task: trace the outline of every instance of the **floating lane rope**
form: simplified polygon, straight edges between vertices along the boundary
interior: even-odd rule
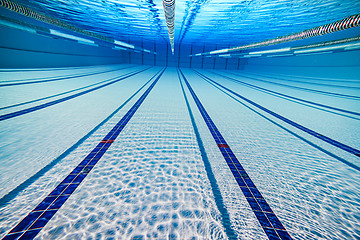
[[[169,38],[171,47],[172,54],[174,54],[174,31],[175,11],[175,0],[163,0],[163,4],[166,22],[167,25]]]
[[[66,23],[57,19],[53,18],[37,12],[28,7],[26,7],[8,0],[0,0],[0,6],[12,11],[22,14],[22,15],[30,17],[41,21],[70,30],[76,32],[92,37],[100,39],[104,41],[111,42],[113,42],[113,40],[104,36],[91,32],[82,29],[75,26],[71,24]]]
[[[48,16],[42,13],[37,12],[30,8],[13,2],[9,0],[0,0],[0,6],[7,9],[43,22],[56,26],[90,37],[109,43],[116,45],[124,46],[126,49],[124,50],[133,50],[140,51],[146,53],[157,54],[146,49],[140,48],[133,45],[101,35],[94,32],[88,31],[78,27],[74,25]],[[42,31],[48,34],[55,34],[51,33],[51,29],[45,29],[42,27],[38,27],[31,24],[25,23],[25,26],[29,26],[33,27],[38,30]],[[11,18],[10,22],[16,22],[21,25],[21,21],[13,20]],[[70,36],[65,33],[61,33],[63,37],[64,35]],[[122,49],[118,47],[114,49]],[[92,40],[88,40],[89,41],[93,42]],[[86,40],[88,39],[84,39],[82,40]],[[74,36],[71,37],[74,38]]]
[[[313,37],[327,34],[355,27],[360,26],[360,14],[356,14],[337,21],[332,23],[320,26],[313,28],[300,32],[268,40],[250,44],[240,46],[231,48],[217,50],[209,52],[199,53],[192,56],[198,56],[216,54],[224,53],[243,50],[253,48],[266,46],[278,44],[298,40],[305,39]]]

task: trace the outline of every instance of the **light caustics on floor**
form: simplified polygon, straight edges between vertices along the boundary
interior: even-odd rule
[[[1,174],[0,183],[0,236],[6,239],[68,239],[99,238],[130,239],[306,239],[350,239],[359,237],[359,223],[358,186],[360,182],[359,151],[359,81],[333,73],[323,77],[310,77],[297,74],[287,75],[271,72],[230,71],[165,68],[136,65],[103,66],[53,69],[13,70],[2,69],[0,87],[1,104],[0,108],[1,138],[7,143],[2,145],[1,158],[8,160],[0,163]],[[345,132],[341,126],[352,130]]]

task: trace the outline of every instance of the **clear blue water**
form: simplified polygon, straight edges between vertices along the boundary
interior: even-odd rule
[[[360,1],[349,0],[345,1],[335,0],[301,0],[297,1],[245,0],[239,1],[217,0],[190,0],[186,1],[176,1],[175,26],[175,43],[204,45],[236,46],[278,37],[330,23],[354,14],[358,14],[360,10]],[[168,39],[166,24],[161,0],[148,0],[124,1],[116,0],[98,1],[76,0],[59,1],[45,0],[23,0],[18,2],[71,24],[117,39],[138,43],[140,39],[146,42],[155,40],[164,43],[164,39]]]
[[[315,52],[285,56],[264,56],[249,58],[189,58],[188,54],[257,42],[289,34],[332,22],[360,12],[360,1],[225,1],[217,0],[176,1],[175,56],[168,50],[168,38],[162,3],[158,0],[131,1],[123,0],[85,1],[16,1],[48,16],[102,35],[154,51],[156,46],[157,55],[136,53],[86,45],[75,41],[37,33],[4,22],[8,17],[40,28],[53,29],[80,37],[79,34],[0,9],[1,51],[8,61],[0,61],[0,236],[4,236],[25,217],[63,181],[129,111],[150,85],[149,80],[167,66],[163,74],[119,135],[87,176],[37,235],[35,239],[269,239],[261,225],[212,136],[185,81],[179,74],[179,67],[228,145],[266,201],[293,239],[360,239],[360,164],[358,156],[323,140],[325,136],[355,149],[360,149],[360,65],[358,48]],[[358,28],[280,45],[248,50],[247,52],[298,46],[360,36]],[[313,135],[283,120],[285,118],[318,133]],[[279,114],[281,118],[263,109]]]

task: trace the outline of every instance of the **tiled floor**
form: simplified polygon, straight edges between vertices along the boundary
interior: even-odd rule
[[[273,73],[263,73],[181,69],[189,85],[182,80],[184,94],[176,67],[167,69],[148,93],[149,85],[155,82],[153,76],[161,71],[161,67],[153,67],[141,72],[146,66],[122,65],[56,70],[50,71],[0,72],[1,78],[11,82],[0,82],[1,116],[20,111],[24,114],[1,120],[1,139],[0,186],[1,192],[0,231],[2,238],[29,214],[29,221],[15,227],[13,237],[25,229],[28,237],[36,235],[36,239],[71,239],[78,238],[101,239],[225,239],[229,238],[254,239],[276,239],[287,230],[293,239],[347,239],[360,237],[360,224],[359,160],[356,154],[344,151],[343,145],[359,150],[358,101],[360,83],[353,79],[312,78]],[[320,134],[315,136],[283,120],[282,116]],[[344,145],[330,144],[323,139],[323,135]],[[214,86],[205,81],[201,76],[220,84]],[[295,98],[306,100],[311,107],[299,103]],[[6,86],[1,84],[39,82]],[[313,102],[332,107],[314,106]],[[120,76],[128,77],[116,83]],[[279,118],[264,109],[275,112]],[[72,77],[66,81],[62,76]],[[315,91],[304,91],[304,87]],[[337,93],[325,95],[321,92]],[[40,105],[47,107],[35,109]],[[290,95],[294,101],[288,101]],[[81,176],[87,176],[76,181]]]

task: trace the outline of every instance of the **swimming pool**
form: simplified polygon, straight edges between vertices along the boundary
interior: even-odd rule
[[[231,43],[232,27],[205,38],[209,26],[222,26],[240,11],[254,17],[251,11],[258,11],[259,18],[266,16],[280,6],[282,10],[273,15],[280,19],[289,9],[286,4],[245,1],[235,6],[230,2],[212,1],[176,2],[175,35],[175,51],[172,55],[160,1],[91,3],[82,0],[76,10],[73,1],[17,2],[51,17],[40,22],[1,7],[1,30],[7,37],[1,37],[3,57],[0,72],[0,120],[1,124],[0,179],[0,236],[6,239],[289,239],[360,239],[360,223],[359,162],[360,68],[358,44],[358,27],[322,36],[234,52],[232,57],[210,52],[246,44],[247,35],[255,36],[254,43],[328,23],[324,8],[331,10],[334,21],[357,13],[359,3],[336,5],[335,1],[322,2],[322,8],[314,14],[321,6],[310,2],[312,13],[296,5],[292,11],[306,11],[298,17],[305,23],[286,28],[281,20],[262,37],[257,34],[261,21],[250,31]],[[138,15],[138,21],[132,25],[138,32],[131,31],[120,22],[113,29],[124,30],[124,34],[110,44],[109,26],[98,19],[105,18],[103,4],[120,8],[121,18],[108,9],[110,16],[131,21]],[[50,25],[49,19],[58,19],[78,27],[71,31],[58,24]],[[229,15],[216,24],[209,13]],[[142,18],[151,18],[150,30],[145,28]],[[96,29],[97,36],[82,32]],[[83,22],[91,12],[97,16]],[[239,29],[247,21],[232,26]]]

